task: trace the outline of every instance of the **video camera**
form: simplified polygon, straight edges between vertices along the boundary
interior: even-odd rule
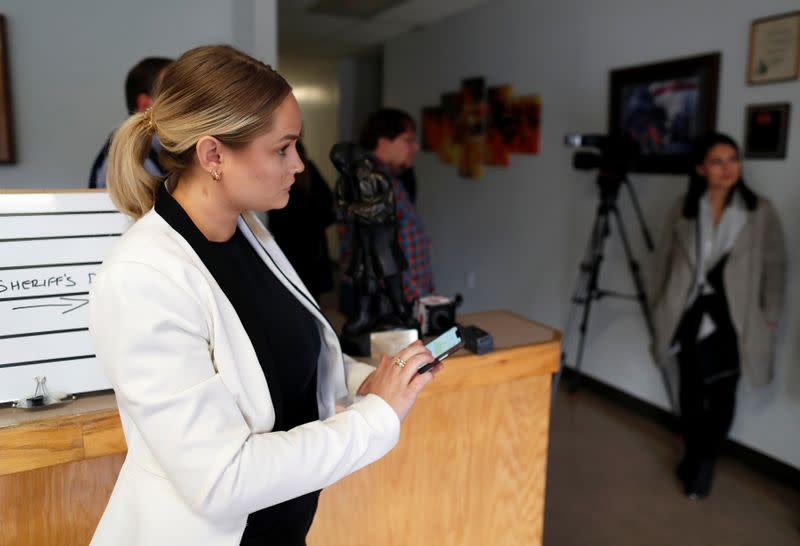
[[[588,170],[599,169],[601,178],[613,182],[620,182],[626,178],[627,173],[638,154],[638,145],[629,137],[622,135],[583,134],[567,134],[564,141],[566,146],[574,148],[595,148],[600,153],[583,150],[576,151],[573,156],[573,167],[580,170]]]

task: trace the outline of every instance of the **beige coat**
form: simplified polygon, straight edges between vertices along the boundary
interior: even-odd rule
[[[737,337],[743,374],[753,386],[761,386],[771,381],[773,373],[774,339],[775,330],[769,323],[775,324],[780,318],[784,296],[786,263],[784,236],[776,211],[767,199],[759,197],[757,209],[748,212],[747,222],[742,228],[731,250],[724,272],[725,291]],[[666,366],[669,361],[668,351],[695,279],[696,249],[695,219],[688,219],[682,216],[683,196],[671,209],[654,261],[650,298],[655,330],[653,344],[654,357],[658,365]]]

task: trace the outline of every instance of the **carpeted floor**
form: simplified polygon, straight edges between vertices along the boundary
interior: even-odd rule
[[[681,453],[681,439],[661,426],[587,391],[570,396],[562,389],[559,393],[552,418],[543,546],[603,546],[607,545],[666,546],[765,546],[800,545],[800,492],[782,485],[735,460],[724,457],[719,462],[713,489],[708,499],[692,501],[684,497],[674,474],[674,467]]]

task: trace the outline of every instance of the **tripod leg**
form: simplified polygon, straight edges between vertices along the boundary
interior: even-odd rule
[[[578,357],[576,361],[576,371],[580,369],[586,331],[588,326],[591,303],[596,297],[597,280],[603,256],[603,245],[608,233],[608,226],[607,209],[601,204],[598,208],[590,237],[583,260],[580,266],[580,271],[571,302],[571,309],[562,340],[561,360],[559,370],[553,380],[552,400],[554,401],[562,372],[566,362],[566,355],[571,337],[573,324],[580,304],[584,306],[579,333],[580,337]],[[573,393],[579,385],[579,372],[569,387]]]
[[[627,188],[641,229],[643,238],[647,246],[648,250],[653,251],[654,247],[653,241],[646,224],[637,195],[631,182],[627,178],[623,180],[623,182]]]
[[[651,312],[647,300],[638,262],[633,257],[623,220],[616,207],[612,206],[610,209],[616,219],[632,279],[636,289],[637,296],[645,321],[651,339],[654,334],[654,329]],[[668,401],[673,413],[677,415],[675,401],[673,400],[672,389],[665,369],[660,368],[663,383]]]
[[[594,298],[590,297],[587,301],[584,310],[583,316],[579,330],[579,339],[578,350],[575,365],[575,374],[569,388],[570,393],[575,393],[579,389],[581,377],[581,366],[589,320],[591,308],[591,303]],[[595,272],[591,283],[590,294],[593,294],[596,289],[596,279],[597,275]],[[599,272],[600,262],[598,260],[596,271]]]
[[[566,349],[569,345],[573,329],[574,321],[577,315],[578,306],[586,301],[590,267],[587,265],[593,262],[595,251],[595,242],[597,238],[599,216],[596,216],[593,225],[583,258],[579,266],[579,270],[572,296],[570,300],[570,308],[567,321],[566,321],[561,342],[560,364],[558,370],[553,378],[551,390],[551,406],[555,403],[555,399],[557,394],[562,372],[566,364]]]
[[[573,324],[576,317],[579,305],[584,304],[588,298],[588,282],[589,280],[588,269],[584,267],[583,261],[580,266],[580,270],[571,300],[569,313],[561,343],[560,363],[559,368],[553,378],[551,394],[551,406],[555,403],[555,399],[563,370],[566,364],[567,356],[567,348],[570,342]]]
[[[603,246],[608,234],[608,221],[607,212],[604,206],[601,206],[601,213],[602,223],[600,237],[595,239],[594,259],[590,267],[586,301],[584,305],[583,315],[579,329],[579,335],[578,350],[575,362],[575,372],[573,380],[570,385],[570,392],[575,393],[579,389],[581,378],[581,368],[591,310],[592,302],[600,297],[598,290],[598,280],[603,258]]]

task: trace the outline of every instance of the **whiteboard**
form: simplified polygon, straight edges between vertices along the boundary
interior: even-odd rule
[[[89,190],[70,192],[0,192],[0,403],[18,400],[34,394],[36,376],[46,376],[50,392],[82,393],[109,389],[110,385],[100,369],[94,355],[88,329],[88,293],[93,278],[104,257],[132,221],[116,210],[105,191]]]

